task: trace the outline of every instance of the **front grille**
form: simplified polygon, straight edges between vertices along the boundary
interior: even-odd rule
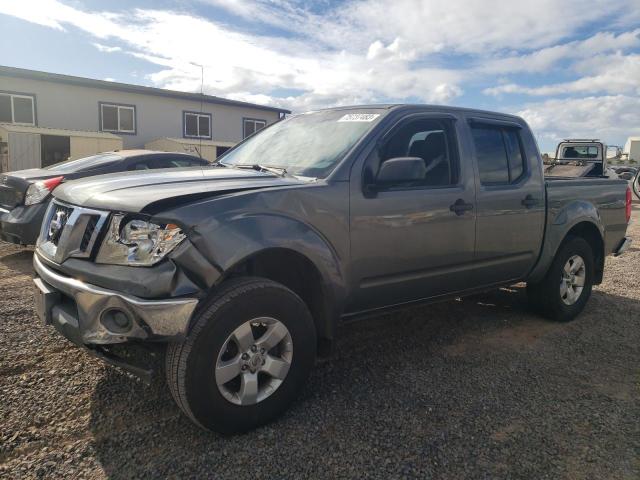
[[[46,213],[37,247],[42,254],[55,262],[60,263],[71,257],[85,258],[90,257],[97,238],[110,213],[81,207],[68,205],[55,200],[50,205]]]
[[[94,215],[90,217],[90,218],[85,229],[80,246],[80,250],[84,252],[88,250],[89,245],[94,233],[95,233],[96,227],[101,217]]]

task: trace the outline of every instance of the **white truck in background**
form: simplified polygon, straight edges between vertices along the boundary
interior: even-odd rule
[[[560,142],[556,148],[555,158],[552,164],[545,168],[545,175],[549,176],[574,177],[601,177],[603,176],[615,178],[617,177],[616,173],[609,168],[607,162],[607,157],[608,145],[597,139],[566,139]]]

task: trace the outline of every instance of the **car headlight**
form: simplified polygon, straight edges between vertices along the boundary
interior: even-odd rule
[[[160,225],[141,219],[128,219],[122,214],[116,214],[112,216],[107,234],[101,246],[96,259],[96,263],[135,266],[152,266],[161,260],[187,237],[176,224],[168,224]]]

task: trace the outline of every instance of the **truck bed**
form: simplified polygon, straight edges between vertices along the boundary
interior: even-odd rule
[[[605,244],[605,254],[612,253],[623,239],[627,226],[625,210],[626,204],[626,191],[629,185],[625,180],[602,177],[545,177],[545,187],[547,199],[547,210],[546,231],[551,235],[556,225],[563,225],[569,217],[573,222],[591,218],[598,221],[595,223],[602,226]]]

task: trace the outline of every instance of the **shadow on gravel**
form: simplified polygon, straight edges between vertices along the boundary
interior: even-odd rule
[[[634,459],[634,419],[640,415],[639,396],[633,385],[638,375],[637,359],[638,329],[629,328],[640,313],[640,302],[595,291],[586,312],[574,323],[554,325],[528,312],[522,287],[514,287],[490,293],[404,311],[343,326],[334,357],[316,368],[301,397],[280,420],[248,434],[226,437],[199,430],[177,410],[165,385],[160,382],[150,387],[109,368],[93,394],[91,426],[96,454],[108,478],[157,477],[263,478],[410,477],[512,477],[631,478],[639,467]],[[618,314],[622,320],[611,330],[603,317]]]
[[[25,249],[26,250],[21,250],[11,254],[0,257],[0,263],[4,265],[6,268],[19,274],[31,275],[33,271],[33,250]]]

